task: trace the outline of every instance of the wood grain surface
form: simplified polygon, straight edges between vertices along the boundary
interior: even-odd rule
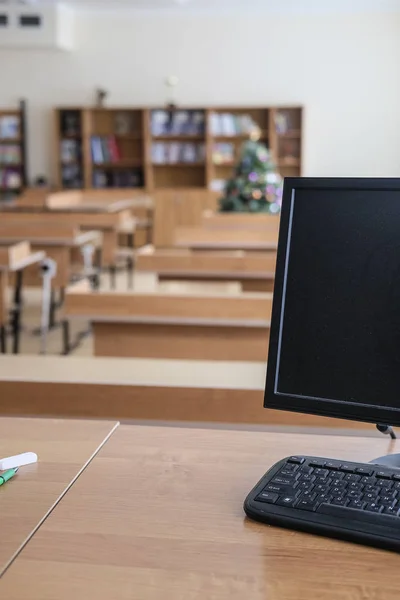
[[[6,457],[30,451],[38,454],[39,462],[25,467],[21,467],[17,475],[9,482],[0,488],[1,531],[0,556],[0,575],[20,549],[26,542],[49,512],[62,496],[101,445],[118,424],[112,422],[70,421],[32,419],[0,418],[0,458]]]
[[[12,600],[168,600],[396,600],[400,586],[399,558],[397,554],[256,523],[246,519],[242,507],[245,496],[269,467],[279,459],[292,454],[306,454],[350,460],[366,461],[390,451],[399,450],[399,443],[390,444],[386,439],[346,438],[331,436],[296,435],[248,432],[124,426],[117,430],[4,575],[0,583],[1,598]]]

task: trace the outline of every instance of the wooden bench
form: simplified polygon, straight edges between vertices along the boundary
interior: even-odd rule
[[[204,294],[132,293],[94,292],[82,284],[68,288],[64,307],[65,329],[71,318],[80,318],[91,322],[93,326],[95,355],[124,357],[229,360],[235,361],[248,360],[266,360],[269,337],[269,329],[272,300],[272,294],[251,293],[230,295]]]
[[[159,281],[172,280],[201,281],[238,281],[241,285],[243,291],[273,291],[276,256],[276,252],[246,252],[242,251],[196,252],[185,249],[156,249],[152,246],[146,246],[136,253],[136,269],[140,272],[152,272],[157,274]]]
[[[257,229],[265,231],[267,230],[279,232],[280,217],[274,215],[255,213],[218,213],[209,210],[204,212],[202,218],[202,227],[206,229],[235,229],[250,230]]]
[[[278,235],[277,230],[243,229],[206,229],[202,227],[178,227],[175,231],[174,238],[176,247],[190,248],[195,251],[201,250],[204,251],[226,250],[269,251],[277,249]]]

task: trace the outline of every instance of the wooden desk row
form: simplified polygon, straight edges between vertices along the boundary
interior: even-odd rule
[[[40,463],[23,469],[0,492],[2,507],[2,530],[0,595],[8,600],[107,600],[200,598],[204,599],[241,600],[246,597],[256,600],[296,600],[354,598],[394,599],[400,586],[397,554],[255,523],[244,517],[242,505],[247,493],[270,466],[282,457],[293,454],[320,455],[342,459],[365,461],[400,448],[397,441],[389,446],[385,439],[172,428],[168,427],[118,426],[114,423],[19,421],[1,420],[0,425],[0,451],[5,455],[28,448],[39,453]]]
[[[223,251],[194,251],[187,249],[156,249],[152,246],[145,246],[136,253],[136,271],[141,272],[151,272],[156,274],[159,281],[174,280],[213,282],[218,281],[238,281],[243,291],[273,292],[276,258],[276,251],[267,252]]]
[[[190,293],[156,293],[148,294],[93,291],[83,282],[68,288],[64,306],[65,328],[72,317],[89,320],[93,327],[95,356],[102,356],[228,360],[266,360],[269,336],[269,328],[273,294],[253,293],[228,295],[211,293],[194,294]]]
[[[372,428],[367,424],[275,410],[263,409],[266,368],[265,362],[234,362],[203,360],[136,359],[118,358],[44,356],[3,356],[0,361],[0,415],[19,416],[33,415],[38,416],[101,418],[121,420],[143,420],[175,422],[197,422],[243,424],[276,426],[333,428]]]

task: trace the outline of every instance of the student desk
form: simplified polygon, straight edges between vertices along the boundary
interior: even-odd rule
[[[182,600],[186,599],[217,600],[339,600],[396,600],[400,586],[399,558],[397,554],[252,522],[245,517],[242,506],[245,496],[269,467],[278,460],[292,454],[319,455],[347,460],[370,460],[389,451],[389,441],[379,438],[347,437],[131,426],[121,426],[113,434],[19,555],[0,580],[0,596],[8,600]],[[400,450],[398,442],[390,445],[391,451]]]
[[[10,308],[8,304],[7,293],[7,289],[10,282],[10,275],[15,274],[15,282],[14,303],[11,315],[11,324],[13,340],[13,353],[17,354],[19,350],[20,328],[20,320],[22,305],[21,297],[23,284],[23,276],[25,271],[34,265],[39,272],[39,265],[45,257],[45,252],[31,252],[31,248],[28,242],[22,242],[12,245],[1,246],[2,241],[0,241],[0,353],[5,354],[7,350],[6,335],[6,329],[9,319]]]
[[[272,294],[253,293],[229,295],[212,293],[208,294],[173,293],[137,293],[93,292],[83,282],[67,290],[64,310],[65,320],[64,338],[66,352],[68,347],[67,323],[70,318],[77,317],[90,321],[93,325],[95,356],[218,360],[251,361],[266,360],[268,344]]]
[[[258,291],[269,292],[273,291],[275,271],[276,253],[270,252],[218,251],[220,252],[204,251],[195,252],[185,249],[156,249],[152,246],[146,246],[137,252],[136,259],[136,270],[156,273],[160,282],[164,280],[209,281],[238,281],[243,291]]]
[[[38,220],[33,224],[29,221],[15,221],[3,222],[4,215],[0,215],[0,245],[8,245],[22,241],[28,240],[35,251],[44,251],[47,257],[53,259],[57,265],[57,272],[52,281],[53,288],[63,289],[70,283],[72,272],[72,249],[80,249],[87,245],[95,246],[99,243],[100,235],[97,231],[90,231],[82,232],[77,227],[58,222],[49,224],[42,223]],[[31,269],[27,272],[26,285],[40,285],[40,280],[36,271]]]
[[[1,523],[0,576],[16,555],[27,542],[62,497],[115,428],[118,423],[103,422],[32,419],[0,418],[0,456],[5,457],[29,451],[36,452],[39,458],[39,463],[21,468],[17,476],[11,481],[0,488]]]
[[[208,229],[245,229],[250,230],[254,229],[275,231],[278,235],[280,220],[279,216],[260,213],[237,213],[233,212],[229,213],[221,212],[216,212],[209,210],[205,210],[202,216],[202,227]]]
[[[265,229],[217,229],[197,227],[178,227],[175,231],[175,239],[174,246],[177,247],[189,248],[196,251],[201,250],[213,251],[218,250],[274,251],[277,249],[278,235],[277,231]]]

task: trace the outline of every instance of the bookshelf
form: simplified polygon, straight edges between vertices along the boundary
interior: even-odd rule
[[[282,176],[300,176],[302,167],[302,107],[295,107],[173,108],[100,108],[66,107],[55,109],[56,185],[59,189],[81,188],[116,189],[145,189],[150,192],[159,189],[201,189],[219,191],[227,178],[231,177],[242,145],[256,124],[261,132],[261,142],[268,146]]]
[[[4,109],[0,110],[0,199],[5,200],[21,193],[26,184],[27,163],[26,156],[26,105],[25,101],[21,101],[18,109]]]

